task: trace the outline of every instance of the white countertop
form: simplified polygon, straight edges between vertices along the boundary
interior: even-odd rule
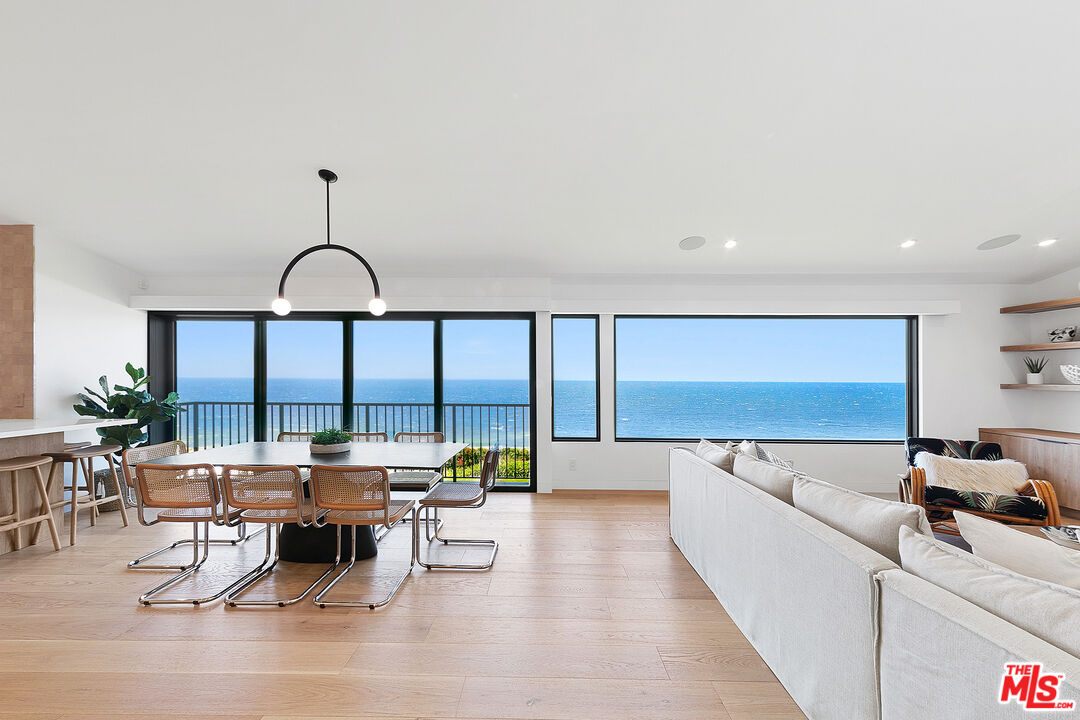
[[[136,419],[99,419],[93,418],[47,419],[0,419],[0,439],[20,437],[43,434],[81,430],[120,425],[136,424]]]

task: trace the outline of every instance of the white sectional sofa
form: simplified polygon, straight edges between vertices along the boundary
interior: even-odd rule
[[[1060,697],[1076,700],[1080,717],[1080,659],[959,597],[905,571],[889,558],[765,491],[683,449],[671,449],[669,463],[671,537],[797,703],[811,720],[894,720],[1031,717],[1016,703],[1002,704],[998,701],[1005,662],[1040,662],[1050,671],[1066,674]]]

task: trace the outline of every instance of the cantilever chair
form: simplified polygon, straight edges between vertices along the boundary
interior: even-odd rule
[[[934,530],[941,533],[959,535],[952,513],[959,510],[1004,523],[1037,526],[1055,526],[1061,524],[1060,510],[1054,489],[1050,481],[1031,479],[1013,495],[1004,495],[986,491],[961,490],[927,484],[926,470],[914,466],[916,455],[921,452],[961,459],[994,461],[1002,459],[1002,450],[1000,444],[980,441],[958,441],[933,438],[907,438],[906,446],[909,469],[908,475],[901,478],[899,490],[901,500],[924,508]]]
[[[225,596],[226,606],[274,606],[283,607],[299,602],[336,569],[339,561],[330,567],[300,594],[291,598],[260,600],[239,600],[238,598],[273,571],[280,559],[280,538],[282,525],[293,522],[303,527],[311,527],[319,513],[303,495],[303,476],[297,466],[253,466],[225,465],[222,476],[227,506],[241,511],[239,517],[243,522],[267,524],[266,550],[262,562]],[[276,526],[276,532],[271,532],[269,526]],[[340,532],[337,544],[340,549]]]
[[[419,524],[414,524],[414,545],[417,555],[416,560],[423,567],[429,569],[447,569],[484,570],[492,567],[498,550],[498,542],[494,540],[482,540],[443,538],[439,536],[438,509],[443,508],[480,508],[485,504],[488,492],[495,487],[500,451],[498,447],[493,447],[485,454],[479,483],[441,483],[419,501],[419,510],[425,513],[425,526],[430,527],[430,511],[435,511],[434,537],[445,545],[478,545],[491,546],[491,553],[486,562],[479,564],[443,564],[426,562],[420,557],[419,542]]]
[[[411,513],[415,529],[415,503],[411,500],[396,501],[390,498],[389,474],[384,467],[370,466],[336,466],[316,465],[311,468],[310,483],[315,507],[320,511],[326,510],[324,517],[315,520],[316,525],[335,524],[340,538],[342,525],[352,526],[352,552],[348,566],[314,597],[314,603],[320,607],[367,607],[372,610],[388,604],[411,573],[417,552],[415,531],[410,552],[410,564],[387,595],[380,600],[370,601],[361,600],[331,601],[326,599],[327,594],[354,567],[357,550],[357,526],[384,526],[387,532]],[[339,540],[337,562],[341,560]]]
[[[239,511],[230,511],[221,505],[219,479],[213,466],[208,464],[174,465],[159,465],[140,462],[135,469],[137,488],[136,496],[138,521],[143,525],[153,525],[162,522],[191,523],[193,528],[193,563],[173,569],[180,569],[179,573],[143,594],[139,599],[140,604],[189,604],[198,605],[216,600],[226,594],[236,582],[207,597],[155,599],[157,595],[196,572],[207,559],[209,551],[209,524],[235,526],[239,521]],[[144,512],[147,508],[159,510],[156,519],[147,521]],[[203,525],[202,556],[199,556],[199,525]]]
[[[185,443],[178,440],[168,442],[129,448],[123,452],[121,463],[127,491],[126,502],[133,507],[139,507],[138,497],[139,487],[136,476],[136,466],[142,463],[152,463],[159,459],[188,453],[188,449]],[[184,538],[134,559],[127,564],[129,568],[143,570],[186,570],[198,561],[198,538]],[[144,561],[180,546],[189,543],[195,544],[194,555],[191,563],[182,565],[147,565]],[[242,522],[236,526],[238,535],[236,539],[208,539],[209,544],[220,544],[237,545],[247,540],[246,527]],[[148,526],[158,524],[158,519],[146,521],[140,512],[139,523]]]
[[[351,442],[388,442],[388,435],[384,432],[350,432]],[[313,432],[301,432],[283,431],[278,433],[277,438],[277,442],[310,442]]]

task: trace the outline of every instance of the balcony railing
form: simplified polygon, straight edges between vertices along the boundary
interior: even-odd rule
[[[443,474],[449,479],[477,479],[480,470],[481,450],[498,444],[502,449],[498,478],[501,482],[519,484],[530,480],[531,441],[530,408],[529,404],[501,404],[445,403],[443,407],[443,430],[449,442],[465,442],[471,447],[445,468]],[[181,411],[176,423],[177,437],[194,450],[254,441],[255,409],[253,402],[228,402],[194,401],[180,404]],[[429,403],[354,403],[352,430],[359,432],[386,432],[391,440],[397,432],[429,432],[435,429],[436,407]],[[267,439],[274,440],[281,431],[308,432],[331,427],[343,427],[342,405],[338,403],[292,403],[268,402],[266,410]]]

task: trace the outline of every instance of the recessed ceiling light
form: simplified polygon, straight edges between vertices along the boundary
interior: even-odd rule
[[[737,246],[737,242],[734,238],[730,238],[725,241],[724,246],[725,249],[732,249]]]
[[[1057,242],[1057,238],[1047,238],[1038,242],[1037,245],[1040,247],[1049,247]]]
[[[993,238],[982,243],[977,246],[978,250],[983,251],[999,249],[1015,242],[1022,237],[1018,234],[1009,234]]]
[[[917,244],[917,240],[913,239],[907,239],[900,243],[899,247],[903,249],[907,249],[912,247]]]
[[[679,242],[679,246],[682,250],[689,251],[696,250],[704,246],[706,241],[704,237],[700,236],[691,236],[685,238]]]

